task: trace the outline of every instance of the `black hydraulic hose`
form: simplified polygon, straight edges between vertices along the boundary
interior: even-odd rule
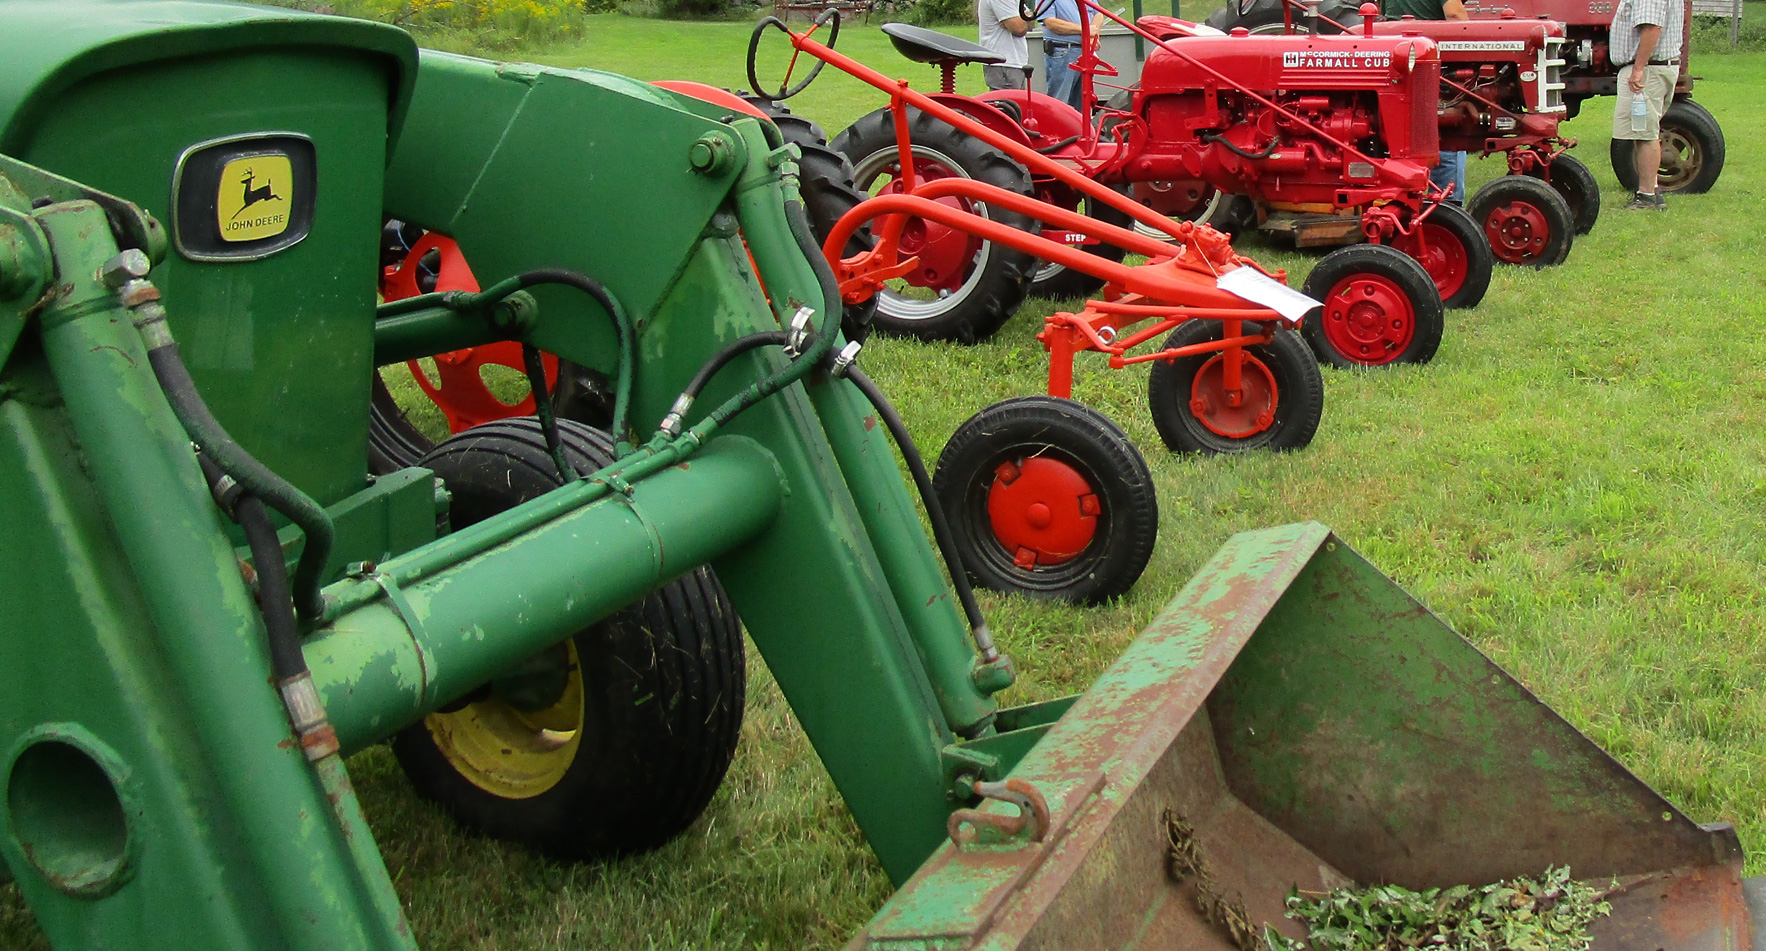
[[[247,491],[204,454],[197,457],[218,504],[242,529],[252,554],[252,563],[257,579],[257,602],[264,620],[273,674],[278,682],[307,672],[308,668],[301,650],[284,553],[279,537],[261,500]]]
[[[181,358],[177,344],[169,341],[148,350],[149,363],[177,418],[200,451],[251,494],[279,512],[300,528],[306,537],[294,578],[294,605],[301,616],[314,620],[323,615],[322,574],[333,547],[334,530],[330,517],[318,503],[269,469],[238,444],[212,415],[197,390]]]
[[[1202,141],[1218,143],[1234,154],[1244,158],[1253,159],[1264,159],[1272,156],[1279,146],[1280,140],[1279,136],[1272,139],[1268,146],[1263,151],[1255,153],[1244,150],[1222,136],[1213,134],[1207,134],[1200,137]]]
[[[262,501],[205,454],[199,453],[197,457],[218,506],[241,527],[249,546],[257,582],[256,601],[264,623],[273,681],[306,758],[314,764],[338,754],[340,749],[334,728],[330,725],[302,651],[284,554],[278,534]]]
[[[967,620],[984,660],[990,662],[996,658],[989,653],[995,653],[990,633],[961,560],[944,511],[937,501],[931,481],[917,448],[900,417],[878,387],[855,365],[848,365],[844,372],[873,406],[889,431],[910,471],[932,526],[934,538],[947,567]]]
[[[617,373],[612,431],[616,441],[624,442],[627,438],[630,390],[635,347],[634,332],[630,322],[622,307],[600,282],[581,273],[557,268],[529,270],[517,276],[518,288],[524,289],[543,284],[556,284],[573,287],[590,295],[608,312],[616,327],[619,351],[619,368]]]
[[[1033,149],[1040,154],[1049,154],[1060,150],[1078,141],[1079,136],[1075,135],[1063,139],[1051,145]]]
[[[538,348],[530,344],[522,344],[524,368],[535,404],[537,417],[551,457],[562,481],[566,483],[574,481],[579,475],[564,457],[557,430],[556,420],[545,376],[543,358]]]
[[[784,331],[764,331],[738,338],[718,350],[699,368],[684,391],[684,395],[696,400],[711,379],[726,365],[742,354],[763,346],[783,346],[789,341],[789,334]]]
[[[815,238],[807,213],[801,201],[788,200],[783,203],[788,225],[800,248],[815,272],[825,298],[823,332],[830,336],[838,330],[843,308],[843,302],[837,279],[832,267],[823,255],[820,243]]]

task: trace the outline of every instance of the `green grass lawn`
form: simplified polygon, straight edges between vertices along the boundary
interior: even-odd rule
[[[1100,359],[1081,359],[1075,396],[1110,414],[1145,451],[1158,483],[1162,522],[1159,547],[1141,583],[1118,604],[1085,611],[984,595],[996,635],[1025,674],[1008,701],[1083,690],[1229,534],[1304,519],[1322,520],[1698,821],[1735,821],[1756,874],[1766,870],[1766,699],[1766,361],[1765,161],[1753,149],[1766,139],[1766,53],[1701,57],[1698,98],[1721,120],[1729,142],[1728,168],[1711,194],[1671,199],[1666,216],[1627,214],[1607,160],[1610,100],[1595,100],[1568,131],[1605,189],[1603,219],[1556,270],[1499,270],[1481,307],[1449,314],[1446,338],[1432,365],[1370,373],[1325,372],[1326,413],[1313,446],[1294,454],[1182,459],[1163,452],[1145,408],[1145,370],[1110,371]],[[438,950],[836,948],[887,898],[889,887],[758,657],[750,656],[752,691],[737,762],[706,814],[686,835],[654,854],[606,864],[565,866],[460,831],[409,792],[389,752],[376,748],[351,760],[352,772],[422,946]],[[865,349],[864,364],[898,404],[929,459],[965,417],[1001,397],[1041,392],[1047,363],[1033,335],[1057,302],[1033,301],[994,340],[971,348],[879,340]],[[551,64],[739,86],[748,25],[664,22],[592,17],[591,39],[536,57]],[[884,102],[876,91],[831,71],[792,106],[833,131]],[[930,86],[931,70],[898,59],[874,27],[845,32],[840,45],[861,59]],[[12,885],[0,887],[0,949],[46,947]],[[1302,280],[1315,258],[1249,241],[1242,249]],[[1499,170],[1474,162],[1473,188]]]

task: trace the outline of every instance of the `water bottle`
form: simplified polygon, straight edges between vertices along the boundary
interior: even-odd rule
[[[1631,100],[1630,117],[1630,127],[1633,132],[1644,132],[1647,128],[1647,120],[1648,114],[1647,101],[1642,93],[1634,93]]]

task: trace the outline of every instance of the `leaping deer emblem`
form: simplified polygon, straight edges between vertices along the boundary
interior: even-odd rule
[[[252,187],[255,179],[253,170],[247,167],[245,178],[241,180],[244,204],[238,212],[233,216],[235,220],[254,204],[266,200],[281,200],[280,196],[273,195],[273,183],[268,183],[259,187]]]

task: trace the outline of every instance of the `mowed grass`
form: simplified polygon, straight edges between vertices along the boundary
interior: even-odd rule
[[[1700,58],[1698,98],[1720,118],[1731,148],[1726,173],[1710,195],[1673,198],[1666,216],[1628,214],[1606,158],[1611,100],[1595,100],[1568,131],[1605,189],[1603,219],[1556,270],[1500,270],[1480,308],[1450,314],[1445,342],[1432,365],[1370,373],[1325,372],[1327,409],[1313,446],[1293,454],[1184,459],[1163,451],[1145,409],[1145,369],[1111,371],[1097,358],[1081,360],[1075,395],[1113,417],[1144,450],[1157,480],[1162,519],[1159,547],[1141,583],[1118,604],[1086,611],[983,595],[996,634],[1024,673],[1008,702],[1083,690],[1232,532],[1312,518],[1324,522],[1697,820],[1737,822],[1755,874],[1766,870],[1765,709],[1759,688],[1766,667],[1766,340],[1766,239],[1762,239],[1766,53]],[[352,772],[422,945],[439,950],[836,948],[887,898],[889,887],[758,657],[751,654],[749,713],[730,778],[692,830],[657,853],[616,862],[568,867],[457,830],[434,808],[411,795],[389,753],[377,748],[351,760]],[[1042,391],[1047,362],[1033,335],[1058,302],[1033,301],[992,341],[970,348],[879,340],[865,348],[864,364],[897,403],[929,459],[964,418],[997,399]],[[601,17],[590,41],[536,57],[545,62],[738,86],[746,24],[683,24]],[[882,95],[831,71],[792,106],[834,131],[883,102]],[[12,885],[0,887],[0,949],[46,948]],[[931,71],[896,59],[873,27],[845,32],[841,46],[884,70],[924,81]],[[1251,242],[1241,249],[1301,280],[1317,258]],[[1473,164],[1473,188],[1498,172],[1487,160]]]

